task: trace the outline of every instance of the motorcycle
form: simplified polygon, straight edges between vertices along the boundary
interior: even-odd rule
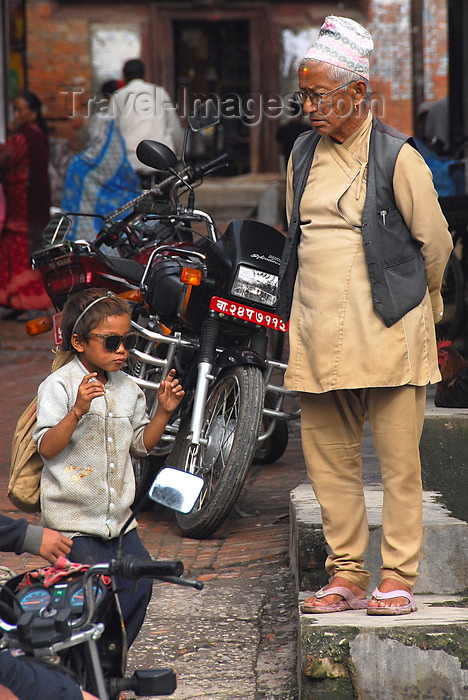
[[[203,583],[183,578],[184,567],[181,561],[146,561],[129,555],[98,564],[48,567],[15,576],[0,586],[0,648],[9,649],[16,655],[57,665],[72,677],[84,689],[103,700],[118,700],[122,691],[131,690],[138,696],[172,695],[177,686],[175,671],[169,668],[136,670],[131,677],[125,677],[127,653],[127,643],[118,598],[115,591],[115,576],[121,576],[132,582],[145,577],[202,590]],[[202,479],[166,467],[158,474],[148,494],[150,499],[159,505],[187,513],[193,506],[203,484]],[[130,523],[130,518],[122,529],[121,538]]]
[[[205,484],[198,502],[190,514],[177,514],[177,521],[185,535],[198,538],[208,537],[219,528],[237,501],[246,479],[257,447],[263,414],[274,419],[289,417],[281,409],[285,389],[270,382],[274,369],[284,369],[280,362],[269,359],[267,353],[267,329],[285,333],[288,328],[274,312],[277,299],[278,272],[284,241],[282,234],[260,222],[243,220],[231,222],[222,236],[208,214],[194,208],[192,189],[186,206],[181,204],[178,189],[190,189],[191,182],[183,175],[174,185],[171,194],[172,209],[170,216],[174,224],[191,234],[192,241],[156,247],[149,256],[140,286],[144,304],[135,307],[132,324],[140,339],[127,364],[127,373],[145,390],[150,414],[155,410],[159,383],[170,367],[175,366],[186,391],[186,397],[172,418],[167,431],[155,451],[165,455],[167,464],[204,477]],[[147,166],[171,173],[175,165],[175,155],[161,143],[145,141],[138,146],[137,155]],[[265,399],[266,389],[275,405],[268,409]]]
[[[175,367],[186,392],[184,400],[172,417],[160,442],[149,457],[136,463],[137,497],[146,490],[148,480],[164,462],[187,472],[204,476],[205,485],[192,514],[177,514],[177,522],[186,536],[206,538],[218,529],[236,503],[256,453],[259,461],[273,461],[269,454],[278,459],[286,447],[288,438],[287,421],[298,417],[299,410],[283,411],[283,402],[288,393],[282,388],[282,374],[287,366],[267,355],[268,333],[284,334],[288,329],[275,313],[278,273],[284,238],[276,229],[256,221],[243,220],[231,222],[222,236],[209,214],[194,207],[194,186],[203,176],[224,164],[225,155],[206,164],[175,171],[176,157],[170,149],[156,142],[143,141],[136,152],[142,162],[169,175],[164,182],[170,184],[163,213],[158,205],[126,228],[155,225],[171,232],[167,239],[142,246],[132,259],[104,256],[98,247],[101,241],[123,247],[119,237],[123,231],[127,243],[133,236],[120,225],[106,228],[95,243],[63,241],[63,232],[67,227],[67,216],[56,221],[47,247],[35,253],[33,261],[56,308],[61,308],[70,293],[86,286],[100,286],[122,294],[132,303],[132,326],[139,336],[137,346],[130,354],[125,371],[145,391],[149,416],[156,410],[158,386],[171,367]],[[187,205],[181,203],[181,192],[188,192]]]

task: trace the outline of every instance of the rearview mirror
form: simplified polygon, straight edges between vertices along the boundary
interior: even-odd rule
[[[219,109],[212,99],[210,99],[203,103],[195,110],[193,114],[188,116],[188,123],[192,131],[196,133],[217,125],[220,121]]]
[[[63,242],[65,239],[72,226],[72,222],[70,218],[63,213],[55,213],[49,221],[42,234],[42,238],[49,244],[53,244],[57,242]]]
[[[174,167],[177,163],[177,158],[174,152],[167,146],[159,142],[147,139],[139,143],[136,150],[136,154],[141,163],[157,170],[167,171]]]
[[[182,513],[189,513],[192,509],[203,487],[204,481],[201,477],[169,467],[165,467],[158,474],[149,491],[149,497],[155,502],[163,506]]]

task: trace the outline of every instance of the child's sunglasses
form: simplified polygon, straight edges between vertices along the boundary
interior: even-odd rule
[[[108,335],[90,332],[87,337],[96,337],[104,340],[105,349],[111,352],[117,351],[122,342],[125,349],[129,351],[135,348],[138,338],[138,334],[134,332],[130,332],[124,335],[120,335],[112,334]]]

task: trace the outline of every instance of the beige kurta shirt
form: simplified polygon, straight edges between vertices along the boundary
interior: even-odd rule
[[[452,245],[452,240],[438,202],[430,171],[419,153],[408,144],[404,144],[397,158],[393,182],[396,204],[414,238],[421,242],[429,288],[422,302],[389,328],[374,310],[360,226],[366,194],[366,179],[371,123],[371,115],[342,145],[324,136],[318,143],[300,207],[302,233],[298,250],[299,265],[294,292],[289,331],[290,355],[285,381],[286,389],[317,393],[340,389],[384,386],[423,385],[440,381],[434,322],[440,320],[443,308],[440,287],[443,273]],[[289,218],[293,200],[291,159],[288,174],[287,208]]]

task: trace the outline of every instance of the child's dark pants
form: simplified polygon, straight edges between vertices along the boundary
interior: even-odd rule
[[[139,580],[135,592],[133,589],[136,583],[117,577],[117,583],[118,589],[126,589],[118,594],[127,636],[128,646],[132,644],[138,633],[144,621],[147,607],[151,598],[152,590],[152,580],[145,578]],[[78,536],[73,538],[73,545],[68,556],[70,561],[86,564],[106,563],[117,556],[118,538],[104,540],[98,537],[86,536]],[[125,534],[123,540],[122,555],[132,555],[144,559],[151,559],[150,555],[141,542],[136,528]]]

